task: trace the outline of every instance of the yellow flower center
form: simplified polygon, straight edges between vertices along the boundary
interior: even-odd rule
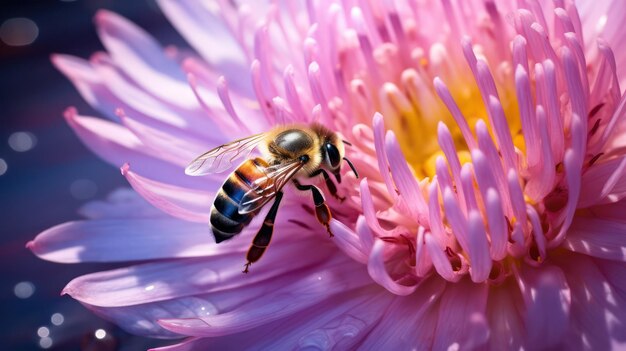
[[[447,125],[453,138],[461,165],[471,161],[469,150],[460,129],[448,109],[440,99],[432,99],[433,103],[427,105],[421,104],[409,94],[404,94],[411,105],[405,105],[405,109],[396,109],[397,114],[390,121],[389,127],[393,130],[396,135],[407,160],[418,179],[431,178],[435,175],[435,167],[436,159],[443,154],[438,142],[437,133],[438,122],[442,121]],[[488,121],[488,114],[478,87],[470,74],[462,77],[455,77],[445,82],[451,94],[473,133],[476,122],[480,119],[485,121],[494,140],[492,131]],[[517,100],[512,82],[507,84],[500,84],[498,92],[515,146],[523,152],[525,151],[524,139],[522,133]],[[431,84],[432,95],[437,96]]]

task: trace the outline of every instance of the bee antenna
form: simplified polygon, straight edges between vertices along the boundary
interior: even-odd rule
[[[343,143],[349,146],[353,146],[351,145],[353,144],[345,140],[342,140]]]
[[[345,157],[343,157],[343,158],[349,165],[356,177],[358,180],[359,176],[358,173],[355,168],[351,161]]]

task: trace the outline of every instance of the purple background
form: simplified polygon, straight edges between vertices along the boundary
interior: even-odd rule
[[[162,44],[186,45],[160,12],[154,1],[146,0],[123,1],[87,0],[66,1],[56,0],[26,1],[5,1],[0,2],[0,24],[9,18],[26,17],[34,21],[39,29],[39,35],[33,44],[13,48],[0,41],[0,156],[8,165],[7,173],[0,175],[0,289],[2,323],[0,338],[0,350],[41,350],[37,329],[42,326],[48,326],[53,343],[51,350],[139,350],[165,343],[131,336],[92,314],[71,298],[58,296],[65,284],[74,277],[89,272],[113,268],[113,265],[97,264],[63,265],[39,260],[24,245],[43,230],[65,221],[81,219],[76,210],[88,200],[105,197],[111,190],[127,185],[118,169],[98,159],[85,148],[63,120],[62,113],[67,106],[76,106],[81,113],[98,116],[82,99],[67,79],[54,69],[49,60],[50,53],[66,53],[86,58],[96,51],[103,49],[97,37],[92,21],[93,15],[101,8],[112,10],[130,19],[157,37]],[[35,135],[38,144],[27,152],[17,152],[9,147],[8,140],[10,134],[21,131],[29,132]],[[70,191],[71,184],[80,178],[98,187],[89,199],[77,199]],[[26,299],[20,299],[14,293],[15,284],[23,281],[32,282],[36,288],[34,294]],[[59,326],[52,325],[50,319],[52,313],[64,314],[65,322]],[[108,334],[104,340],[96,340],[93,335],[98,328],[104,328]]]

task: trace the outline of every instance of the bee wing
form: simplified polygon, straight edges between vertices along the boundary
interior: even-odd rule
[[[245,193],[239,203],[238,212],[242,214],[250,213],[259,209],[265,205],[269,201],[276,196],[276,193],[280,191],[286,184],[304,165],[300,160],[266,168],[266,175],[255,180],[252,188]]]
[[[199,156],[186,167],[185,174],[195,176],[213,173],[219,173],[229,169],[234,165],[238,164],[248,157],[251,152],[263,139],[267,133],[262,133],[234,141],[217,147]]]

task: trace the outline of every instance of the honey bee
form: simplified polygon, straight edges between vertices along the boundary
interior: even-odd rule
[[[248,274],[249,266],[260,259],[270,242],[274,228],[274,223],[283,194],[283,187],[291,181],[299,191],[311,191],[314,203],[316,220],[324,226],[331,237],[333,236],[329,225],[332,215],[321,190],[315,185],[301,183],[302,179],[310,178],[322,175],[332,196],[342,201],[345,199],[337,194],[337,189],[328,173],[333,175],[337,182],[341,184],[341,160],[345,160],[358,179],[358,174],[352,163],[345,156],[344,145],[352,145],[340,139],[336,133],[317,123],[309,125],[288,125],[276,127],[268,132],[254,135],[219,146],[197,157],[185,170],[186,174],[195,176],[222,172],[232,168],[234,164],[243,161],[227,178],[215,196],[210,215],[210,224],[216,243],[230,239],[241,232],[267,203],[274,201],[248,251],[243,272]],[[248,158],[252,151],[256,146],[263,157]]]

